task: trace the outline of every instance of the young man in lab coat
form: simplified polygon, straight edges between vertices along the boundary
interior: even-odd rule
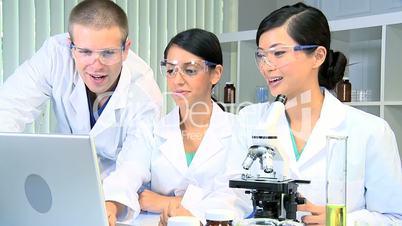
[[[160,91],[154,79],[152,70],[143,60],[130,50],[131,42],[127,37],[128,33],[128,24],[127,17],[123,10],[112,1],[104,0],[93,1],[87,0],[79,3],[71,12],[69,20],[69,34],[60,34],[49,38],[38,51],[32,57],[17,68],[0,89],[0,131],[13,132],[22,132],[27,124],[32,123],[40,114],[46,101],[51,99],[54,113],[57,119],[57,132],[65,134],[89,134],[94,138],[97,152],[100,162],[102,178],[107,177],[115,168],[115,162],[121,154],[135,150],[141,150],[140,137],[146,135],[152,122],[159,117],[162,98]]]

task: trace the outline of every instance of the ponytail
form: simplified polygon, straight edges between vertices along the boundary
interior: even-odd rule
[[[321,66],[319,72],[319,85],[324,87],[330,90],[334,89],[337,83],[342,80],[347,62],[347,59],[343,53],[338,51],[334,52],[333,50],[329,50],[325,61]]]

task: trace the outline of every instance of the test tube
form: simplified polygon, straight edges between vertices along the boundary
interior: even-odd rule
[[[346,226],[346,210],[347,166],[347,136],[340,136],[328,135],[327,138],[327,154],[326,187],[326,226]]]

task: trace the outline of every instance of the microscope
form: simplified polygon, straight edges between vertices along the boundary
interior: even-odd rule
[[[289,171],[288,162],[281,153],[277,139],[276,125],[280,117],[285,111],[285,104],[287,100],[286,96],[282,95],[278,95],[275,100],[271,105],[264,123],[252,130],[252,145],[248,148],[248,153],[242,164],[243,169],[247,170],[247,173],[243,173],[240,179],[234,179],[229,181],[229,187],[246,189],[246,194],[251,194],[251,198],[254,211],[251,217],[258,218],[268,218],[280,220],[296,220],[297,204],[304,204],[304,199],[297,196],[297,190],[298,184],[305,183],[309,183],[309,181],[297,180],[293,180],[288,178]],[[261,171],[263,171],[263,176],[256,174],[255,175],[248,173],[250,168],[257,159],[259,160]],[[281,176],[274,170],[274,161],[283,163],[281,168]]]

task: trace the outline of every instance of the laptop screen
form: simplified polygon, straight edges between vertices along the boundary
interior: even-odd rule
[[[103,192],[101,186],[97,159],[93,141],[90,136],[70,135],[51,135],[0,133],[0,211],[0,225],[17,226],[39,225],[44,226],[53,226],[57,225],[66,226],[94,225],[108,226],[104,204]]]

